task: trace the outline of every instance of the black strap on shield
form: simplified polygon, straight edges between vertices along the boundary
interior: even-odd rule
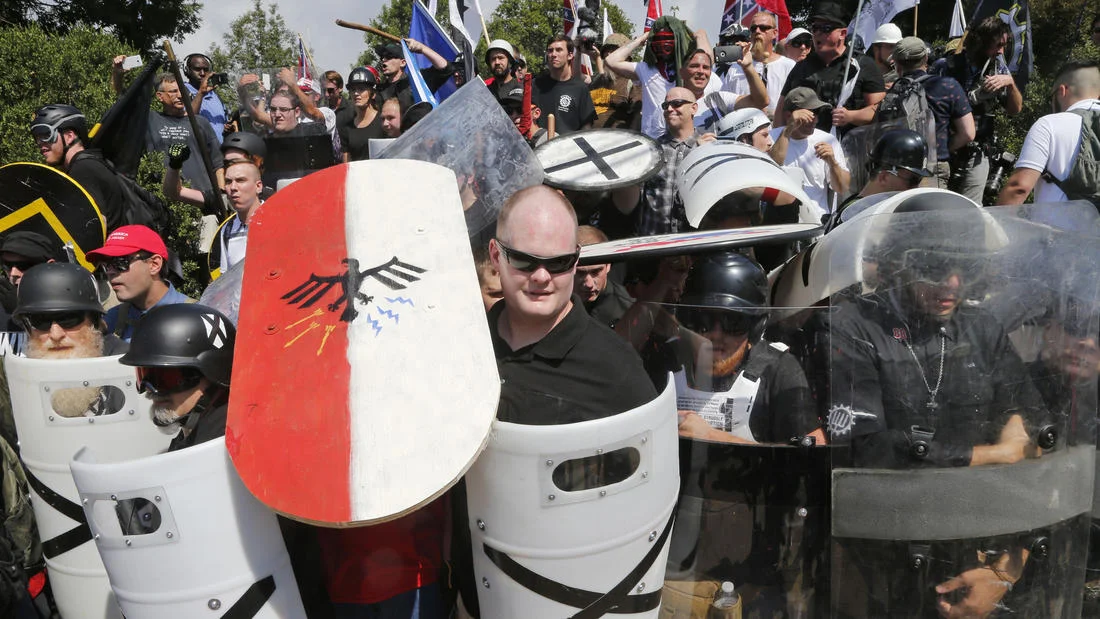
[[[43,552],[46,558],[51,559],[77,547],[91,540],[92,536],[83,508],[79,505],[62,496],[47,486],[32,473],[30,469],[25,467],[26,476],[31,487],[46,504],[65,516],[77,522],[78,526],[43,542]]]
[[[671,531],[674,517],[670,516],[666,526],[642,560],[614,587],[605,594],[584,590],[557,582],[536,573],[518,563],[508,555],[484,544],[483,549],[490,560],[510,578],[532,592],[563,605],[583,609],[568,619],[596,619],[608,613],[623,614],[634,614],[656,609],[661,603],[661,589],[634,596],[628,595],[657,559]]]
[[[273,574],[269,575],[251,585],[239,599],[222,615],[222,619],[250,619],[256,616],[277,588]]]

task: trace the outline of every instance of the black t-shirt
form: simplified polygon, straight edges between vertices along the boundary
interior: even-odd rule
[[[227,415],[227,405],[223,404],[206,411],[199,415],[198,420],[187,436],[182,430],[171,442],[167,451],[175,451],[219,438],[225,435]]]
[[[349,161],[369,160],[368,141],[372,139],[382,139],[387,137],[383,131],[382,122],[382,114],[378,112],[373,120],[365,127],[355,127],[355,115],[350,117],[349,122],[338,125],[341,148],[343,152],[348,154]]]
[[[532,81],[532,102],[538,106],[541,112],[538,125],[546,129],[549,114],[555,115],[555,134],[562,135],[576,131],[587,125],[594,123],[597,115],[588,87],[583,81],[575,77],[565,81],[558,81],[545,72]]]
[[[811,87],[821,100],[836,107],[842,90],[847,53],[826,64],[817,53],[812,53],[796,64],[788,76],[781,93],[785,98],[794,87]],[[885,93],[885,84],[880,71],[872,59],[864,54],[854,54],[854,61],[858,63],[859,71],[852,94],[846,101],[843,107],[850,110],[857,110],[866,107],[865,94]],[[832,128],[831,115],[817,114],[817,128],[828,132]],[[849,82],[852,78],[856,69],[854,63],[848,74]]]
[[[73,159],[67,173],[71,177],[87,191],[106,220],[106,228],[108,233],[124,224],[125,209],[124,196],[117,177],[103,162],[101,153],[96,149],[85,149],[84,154],[79,153]]]
[[[488,317],[502,384],[498,420],[534,425],[554,425],[581,422],[610,416],[630,410],[655,399],[657,394],[643,367],[639,357],[626,341],[587,314],[579,297],[573,296],[573,306],[564,319],[538,342],[515,351],[498,335],[498,321],[505,306],[505,301],[498,302],[490,311]]]

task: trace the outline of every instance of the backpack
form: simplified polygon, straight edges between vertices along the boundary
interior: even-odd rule
[[[923,136],[927,136],[927,128],[921,125],[921,119],[933,119],[928,103],[923,82],[932,76],[925,74],[917,77],[904,76],[899,78],[886,93],[877,110],[874,119],[875,123],[883,124],[894,120],[905,119],[907,127],[919,133]]]
[[[124,225],[134,224],[147,226],[155,231],[163,237],[169,230],[171,212],[165,203],[128,176],[117,171],[112,162],[97,152],[90,152],[86,150],[77,154],[74,158],[74,162],[82,158],[89,158],[100,162],[116,177],[124,201]]]
[[[1083,119],[1079,145],[1069,174],[1065,180],[1058,180],[1047,170],[1043,171],[1042,178],[1055,185],[1065,193],[1068,200],[1088,200],[1100,210],[1100,109],[1079,110],[1070,110]]]

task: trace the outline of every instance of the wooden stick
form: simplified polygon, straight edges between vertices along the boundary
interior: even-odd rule
[[[483,14],[479,12],[479,16],[483,29],[483,35],[485,38],[487,45],[491,45],[491,41],[488,34],[487,27]]]
[[[554,139],[555,135],[555,118],[554,114],[549,114],[547,122],[547,136],[548,140]]]
[[[914,5],[914,11],[913,34],[914,37],[918,36],[917,33],[917,29],[919,14],[919,8],[920,4],[919,1]]]
[[[338,19],[334,22],[339,26],[346,28],[367,32],[397,42],[403,41],[401,37],[394,35],[370,26]]]

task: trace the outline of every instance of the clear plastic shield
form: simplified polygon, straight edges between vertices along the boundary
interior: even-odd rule
[[[828,277],[834,281],[811,283],[801,291],[808,299],[816,289],[828,305],[827,386],[821,393],[834,457],[831,476],[830,616],[850,617],[1003,616],[1036,617],[1081,617],[1096,461],[1096,341],[1100,237],[1063,230],[1029,209],[983,209],[949,192],[918,190],[902,193],[842,224],[810,250],[827,269],[806,269],[807,278]]]
[[[385,159],[414,159],[438,164],[453,170],[457,177],[468,228],[471,238],[479,238],[494,223],[506,199],[518,190],[541,183],[543,178],[542,168],[530,147],[481,80],[474,80],[456,92],[412,128],[391,143],[378,157]]]
[[[933,171],[937,162],[935,126],[934,118],[929,110],[924,119],[910,118],[900,118],[885,122],[878,122],[854,128],[846,133],[841,141],[841,146],[848,161],[850,176],[849,195],[858,194],[870,179],[871,155],[875,145],[884,132],[893,129],[914,129],[924,137],[927,148],[926,169]],[[924,181],[921,186],[936,187],[935,177]]]

